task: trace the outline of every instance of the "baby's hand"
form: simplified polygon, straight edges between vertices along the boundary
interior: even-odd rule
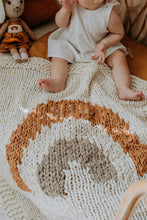
[[[68,10],[72,10],[72,8],[75,2],[77,2],[77,0],[59,0],[59,3],[62,4],[63,7]]]
[[[95,52],[94,56],[91,57],[91,59],[95,60],[99,60],[97,62],[97,64],[102,63],[104,63],[105,59],[105,56],[106,48],[105,44],[101,43],[100,43],[96,45]]]

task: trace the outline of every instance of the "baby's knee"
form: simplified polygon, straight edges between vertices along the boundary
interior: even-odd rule
[[[118,50],[114,51],[106,60],[106,62],[110,67],[114,67],[114,65],[118,65],[118,63],[122,62],[125,58],[126,60],[126,56],[124,52],[120,50]]]
[[[120,50],[116,50],[112,55],[112,60],[111,58],[112,62],[112,66],[114,66],[116,64],[123,62],[126,58],[126,56],[124,52]]]
[[[114,60],[117,59],[122,59],[126,58],[126,56],[124,52],[120,50],[116,50],[113,54],[113,58]]]
[[[117,50],[113,52],[113,57],[114,59],[118,58],[122,58],[126,57],[125,53],[121,50]]]

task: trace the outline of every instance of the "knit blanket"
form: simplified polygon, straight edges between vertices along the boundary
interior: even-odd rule
[[[37,220],[108,220],[114,219],[115,214],[127,188],[133,183],[141,179],[147,179],[147,101],[123,101],[118,99],[118,92],[112,77],[112,71],[106,64],[84,63],[73,64],[69,65],[69,73],[66,85],[65,91],[52,94],[40,89],[37,83],[37,79],[50,77],[50,62],[44,59],[38,58],[30,58],[28,63],[20,64],[16,64],[11,57],[0,57],[0,201],[6,214],[8,219]],[[142,90],[147,98],[147,82],[132,75],[132,88],[136,90]],[[147,219],[147,211],[143,200],[137,207],[133,217],[136,220],[140,219],[143,220]]]

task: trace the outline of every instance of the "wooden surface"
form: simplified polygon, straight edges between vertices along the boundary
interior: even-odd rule
[[[147,46],[144,45],[130,38],[125,36],[125,37],[122,41],[122,43],[126,46],[132,57],[128,56],[127,57],[128,64],[131,72],[134,75],[142,79],[147,80]]]

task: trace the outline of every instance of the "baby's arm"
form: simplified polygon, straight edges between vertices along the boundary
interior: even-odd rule
[[[77,0],[59,0],[59,1],[62,5],[62,7],[57,13],[55,17],[55,20],[58,27],[67,27],[69,25],[70,21],[71,13],[73,6],[76,1]]]
[[[103,43],[106,47],[107,48],[108,48],[113,45],[117,43],[123,38],[124,34],[124,28],[122,23],[117,13],[113,10],[112,9],[111,14],[109,19],[108,28],[108,29],[110,33],[100,42]]]
[[[113,45],[117,43],[123,38],[124,34],[124,28],[122,23],[119,17],[115,11],[113,10],[112,9],[111,14],[109,19],[108,28],[108,29],[110,33],[97,44],[96,47],[94,56],[90,57],[95,60],[98,59],[98,65],[101,61],[103,63],[105,60],[105,55],[106,49]]]

